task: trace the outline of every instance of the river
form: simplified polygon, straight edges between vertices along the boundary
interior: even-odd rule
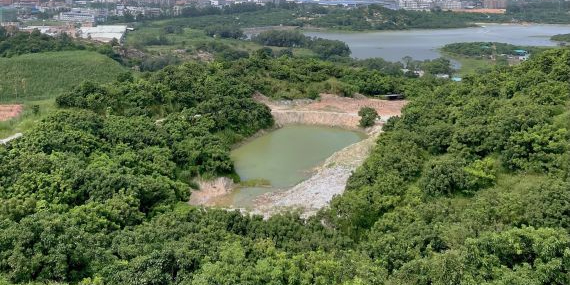
[[[309,177],[313,169],[333,154],[347,146],[360,141],[366,137],[364,133],[337,128],[302,125],[294,125],[281,128],[254,139],[232,151],[231,156],[234,162],[236,170],[242,181],[261,179],[269,181],[271,186],[263,187],[244,187],[236,189],[230,194],[218,200],[216,204],[223,206],[243,207],[247,208],[255,197],[268,192],[286,190]]]
[[[441,56],[438,49],[449,43],[466,42],[498,42],[529,46],[555,46],[556,42],[550,40],[551,35],[570,33],[570,25],[557,25],[535,24],[524,25],[506,24],[481,24],[481,27],[453,29],[417,30],[366,32],[304,32],[304,35],[329,39],[340,40],[348,44],[352,52],[353,57],[361,59],[375,57],[381,57],[389,61],[399,61],[405,56],[410,56],[418,60],[433,59]]]

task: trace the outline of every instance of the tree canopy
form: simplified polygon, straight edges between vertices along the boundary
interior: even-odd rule
[[[558,49],[543,53],[516,67],[499,67],[486,74],[466,76],[462,82],[408,78],[316,60],[259,56],[228,62],[171,66],[140,78],[124,75],[112,84],[84,83],[57,98],[58,109],[19,139],[0,147],[0,277],[3,283],[52,282],[78,284],[570,284],[570,116],[569,105],[570,49]],[[402,115],[388,120],[369,158],[350,178],[345,192],[332,200],[330,207],[305,220],[293,212],[267,218],[219,209],[193,207],[186,204],[196,177],[235,176],[229,150],[232,144],[274,124],[269,109],[251,98],[253,92],[269,91],[277,83],[289,86],[347,84],[370,96],[402,88],[411,101],[404,109]]]

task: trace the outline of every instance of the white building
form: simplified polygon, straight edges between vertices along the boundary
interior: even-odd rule
[[[435,3],[431,0],[399,0],[399,8],[407,10],[417,10],[415,11],[429,10],[433,8]]]
[[[86,22],[92,23],[96,22],[96,15],[93,13],[91,13],[83,11],[79,11],[75,11],[65,12],[61,12],[59,15],[59,19],[60,21],[73,22],[79,22],[77,23]]]
[[[444,0],[437,3],[436,6],[440,7],[443,10],[455,10],[462,9],[462,2],[453,0],[447,0],[449,1]]]
[[[121,42],[123,41],[125,34],[127,30],[127,25],[100,25],[95,27],[81,27],[79,33],[82,38],[88,39],[89,38],[93,40],[106,43],[112,41],[114,38]]]

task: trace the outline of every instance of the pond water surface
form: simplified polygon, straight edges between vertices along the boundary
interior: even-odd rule
[[[271,185],[266,187],[246,187],[237,189],[230,195],[219,200],[217,204],[221,206],[248,207],[254,198],[268,192],[285,190],[308,178],[311,174],[312,170],[334,153],[365,138],[365,134],[359,132],[336,128],[302,125],[294,125],[281,128],[254,139],[232,151],[231,155],[235,164],[236,170],[242,181],[257,179],[267,180]]]
[[[531,24],[527,25],[499,24],[482,24],[482,27],[454,29],[416,30],[369,32],[348,33],[336,32],[305,32],[305,35],[344,41],[348,44],[352,52],[352,56],[359,59],[374,57],[381,57],[389,61],[399,61],[405,56],[410,56],[418,60],[433,59],[441,56],[437,49],[449,43],[466,42],[498,42],[529,46],[553,46],[558,44],[550,40],[551,35],[570,33],[570,25],[562,25]]]

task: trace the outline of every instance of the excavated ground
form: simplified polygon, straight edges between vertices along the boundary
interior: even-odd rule
[[[389,101],[376,99],[372,99],[362,96],[356,96],[353,98],[344,97],[328,94],[322,94],[320,100],[273,101],[262,95],[258,94],[253,97],[258,101],[265,104],[270,107],[277,125],[282,126],[290,124],[303,124],[342,127],[357,129],[359,120],[358,111],[363,107],[370,107],[376,109],[382,121],[386,120],[390,117],[400,115],[401,109],[408,102],[403,100],[397,101]]]
[[[342,194],[348,179],[354,170],[360,166],[369,154],[381,129],[383,122],[393,116],[398,116],[407,101],[389,101],[367,98],[363,96],[348,98],[327,94],[322,94],[320,100],[273,101],[262,95],[258,94],[253,97],[258,101],[270,107],[277,125],[282,126],[293,124],[317,125],[358,129],[359,116],[358,111],[363,107],[371,107],[377,110],[380,117],[376,125],[365,130],[369,134],[368,138],[345,148],[337,152],[330,157],[321,165],[314,170],[314,174],[308,179],[285,191],[278,191],[262,195],[256,198],[251,209],[242,209],[243,211],[262,215],[268,217],[281,211],[295,209],[300,210],[305,217],[315,214],[318,210],[326,206],[335,195]],[[222,177],[210,182],[200,182],[200,191],[195,191],[192,195],[191,204],[212,206],[225,197],[235,186]]]

